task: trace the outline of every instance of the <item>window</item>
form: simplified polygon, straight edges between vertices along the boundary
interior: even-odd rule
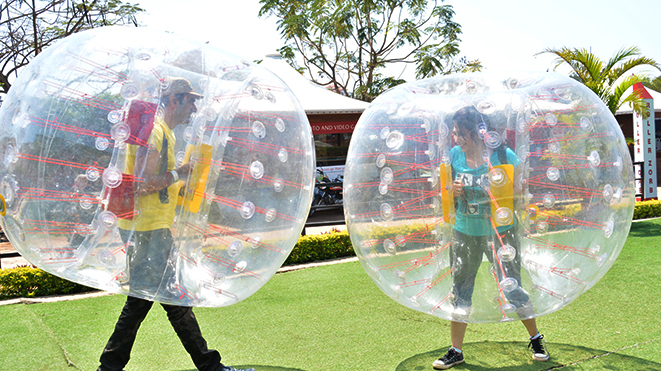
[[[349,144],[351,139],[352,133],[336,133],[334,134],[318,134],[314,135],[315,148],[316,156],[317,166],[345,165]]]

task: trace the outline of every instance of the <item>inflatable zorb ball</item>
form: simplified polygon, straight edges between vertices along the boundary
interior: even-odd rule
[[[345,172],[345,215],[353,246],[366,272],[382,291],[404,306],[449,320],[478,323],[525,319],[544,315],[564,307],[596,283],[614,263],[627,237],[634,207],[633,169],[625,140],[614,117],[596,95],[575,80],[547,72],[539,75],[512,75],[466,74],[428,79],[401,85],[379,96],[363,114],[354,131]]]
[[[76,34],[47,49],[22,70],[0,110],[0,194],[4,199],[0,222],[12,245],[31,263],[60,277],[99,289],[177,305],[224,306],[239,302],[254,293],[272,277],[291,251],[305,223],[313,192],[315,159],[310,125],[296,98],[283,82],[265,69],[205,44],[136,28],[102,28]]]

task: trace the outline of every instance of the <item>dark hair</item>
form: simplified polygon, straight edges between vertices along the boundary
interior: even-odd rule
[[[489,119],[486,115],[482,115],[474,106],[465,106],[455,112],[453,116],[453,125],[457,128],[459,132],[464,131],[468,131],[471,139],[477,143],[484,140],[478,131],[483,130],[489,131],[492,130]],[[504,140],[502,144],[494,149],[498,156],[500,162],[503,164],[507,163],[506,151],[507,145]]]
[[[452,119],[453,125],[457,128],[459,132],[465,131],[469,132],[470,136],[473,141],[478,142],[481,140],[478,130],[479,124],[484,123],[484,119],[480,113],[472,106],[465,106],[455,112]]]

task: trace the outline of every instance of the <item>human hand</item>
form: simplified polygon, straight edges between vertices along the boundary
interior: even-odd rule
[[[175,170],[177,173],[179,177],[179,179],[186,179],[191,171],[191,167],[194,165],[190,162],[188,162],[183,165]]]
[[[455,180],[453,183],[453,192],[455,197],[460,197],[463,191],[463,185],[459,180]]]

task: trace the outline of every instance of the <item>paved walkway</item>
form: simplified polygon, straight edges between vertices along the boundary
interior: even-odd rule
[[[3,258],[0,263],[0,268],[5,269],[12,268],[17,266],[30,265],[28,261],[22,257],[18,257],[14,258]],[[342,231],[346,229],[346,225],[334,225],[336,226],[316,227],[311,227],[305,228],[306,235],[312,235],[324,233],[330,231],[334,229]],[[4,242],[0,244],[0,253],[5,253],[14,252],[15,248],[11,244],[10,242]]]
[[[11,268],[22,265],[29,265],[30,263],[22,257],[17,257],[15,258],[3,258],[0,263],[0,267],[3,269],[7,268]],[[4,242],[0,244],[0,253],[5,253],[14,252],[15,248],[11,244],[10,242]]]
[[[79,299],[110,295],[114,295],[113,293],[102,291],[95,291],[93,292],[83,293],[79,294],[31,298],[20,298],[4,300],[0,301],[0,306],[5,305],[21,303],[27,304],[74,300]],[[357,261],[357,257],[350,257],[297,265],[283,266],[276,273],[281,273],[314,267],[341,263],[353,261]],[[15,258],[6,258],[2,259],[1,265],[3,269],[7,268],[12,268],[21,265],[31,265],[28,261],[21,257]],[[334,229],[339,230],[346,230],[346,225],[336,225],[338,226],[318,227],[314,227],[306,228],[306,234],[311,235],[324,233]],[[0,243],[0,252],[4,253],[16,251],[9,242]]]
[[[74,300],[111,295],[115,295],[114,293],[103,291],[95,291],[71,295],[62,295],[28,298],[19,298],[3,300],[0,300],[0,306],[21,303],[25,304],[44,303]],[[358,257],[349,257],[347,258],[342,258],[318,262],[309,263],[297,265],[285,266],[281,267],[276,273],[276,274],[314,267],[350,262],[358,261]]]

